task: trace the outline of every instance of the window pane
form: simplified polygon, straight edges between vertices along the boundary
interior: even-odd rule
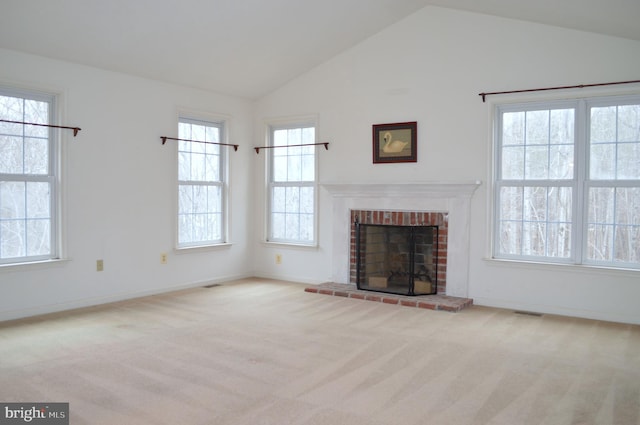
[[[5,259],[24,257],[26,256],[26,220],[0,220],[0,235],[3,235],[0,239],[0,258]]]
[[[280,213],[285,212],[286,191],[284,187],[274,187],[272,193],[272,197],[271,208],[272,212]]]
[[[547,231],[546,223],[542,222],[523,222],[523,246],[522,251],[523,255],[538,256],[544,256],[546,252],[546,229]]]
[[[574,109],[562,109],[560,110],[552,110],[550,113],[550,144],[573,144],[575,131],[575,113]]]
[[[640,226],[617,226],[615,236],[615,261],[630,263],[640,263]]]
[[[615,179],[616,155],[615,148],[615,144],[592,144],[590,151],[590,179]]]
[[[25,157],[24,161],[25,165],[24,174],[37,174],[44,175],[48,174],[48,139],[43,139],[25,138],[24,143],[24,153]]]
[[[618,145],[617,166],[617,178],[626,180],[631,179],[640,179],[640,143],[624,143]]]
[[[50,252],[50,220],[46,219],[36,219],[32,220],[27,220],[26,224],[27,236],[26,234],[27,242],[27,250],[26,252],[27,256],[39,256],[48,255]]]
[[[571,256],[571,227],[570,223],[548,223],[548,242],[547,246],[548,250],[547,254],[549,257],[568,258]]]
[[[298,156],[289,156],[287,159],[287,181],[302,181],[302,169],[301,158],[298,154]]]
[[[28,218],[50,218],[50,207],[51,203],[50,196],[50,187],[49,183],[41,182],[27,182],[26,203],[26,212],[25,216]]]
[[[501,220],[522,220],[523,216],[522,208],[523,206],[523,188],[519,187],[503,187],[500,191],[500,202]]]
[[[272,213],[272,224],[271,228],[272,232],[272,237],[277,240],[285,239],[285,213]]]
[[[315,177],[315,155],[303,155],[301,159],[303,160],[301,164],[302,168],[302,173],[301,180],[307,182],[314,181]]]
[[[313,218],[314,220],[313,214],[300,214],[300,240],[309,242],[313,241],[314,236],[313,232],[314,226]]]
[[[547,146],[527,146],[525,158],[525,179],[547,179],[549,175],[548,165],[549,157],[548,158],[549,151]]]
[[[609,107],[597,107],[591,108],[590,142],[593,144],[596,143],[610,143],[616,141],[616,106],[611,106]]]
[[[48,103],[34,100],[25,100],[24,105],[24,111],[25,113],[23,121],[32,123],[45,124],[49,124],[48,107]],[[24,129],[25,131],[25,136],[32,137],[48,138],[48,128],[40,126],[32,126],[26,125]]]
[[[313,214],[314,210],[315,210],[314,205],[314,188],[310,187],[301,187],[300,190],[300,213]]]
[[[0,135],[0,173],[13,174],[19,174],[23,172],[23,143],[22,138],[16,137],[4,136]]]
[[[524,178],[524,147],[507,147],[502,149],[502,161],[501,170],[502,178],[508,180],[520,180]]]
[[[298,214],[291,214],[287,213],[285,216],[285,227],[286,225],[285,234],[285,238],[289,240],[299,240],[299,219],[300,219]]]
[[[592,224],[596,223],[599,224],[609,223],[610,224],[614,222],[614,195],[615,191],[614,188],[592,188],[589,190],[588,207],[588,222]]]
[[[273,158],[273,180],[276,182],[284,182],[288,180],[287,177],[288,168],[287,163],[287,156],[277,156]],[[278,151],[282,149],[274,149],[274,151]]]
[[[192,219],[193,221],[193,216],[189,214],[190,215],[179,215],[178,220],[178,237],[180,242],[184,244],[190,243],[194,240],[192,232],[193,226]]]
[[[500,253],[507,255],[522,255],[522,222],[518,221],[500,221]]]
[[[573,191],[571,187],[551,187],[548,191],[548,217],[549,221],[556,222],[571,223],[572,219]]]
[[[614,225],[606,225],[588,224],[587,251],[587,259],[595,261],[611,261],[613,258],[613,247]]]
[[[618,188],[616,191],[616,223],[621,224],[630,224],[640,225],[640,188]]]
[[[523,219],[526,221],[546,221],[547,201],[547,192],[545,187],[524,187],[524,197],[525,201],[524,204]]]
[[[215,213],[222,213],[222,188],[218,186],[207,186],[207,200],[208,204],[207,211]]]
[[[550,147],[550,155],[549,178],[558,180],[567,179],[573,179],[574,167],[574,150],[573,145],[554,145]]]
[[[289,213],[295,213],[299,212],[299,207],[300,197],[299,199],[300,187],[286,187],[286,200],[285,211]]]
[[[618,109],[618,142],[640,142],[640,105],[621,105]]]
[[[526,113],[526,145],[546,144],[545,145],[549,143],[549,111],[544,110],[542,111],[530,111]]]
[[[524,112],[516,112],[514,113],[504,113],[502,123],[502,142],[503,146],[510,145],[524,145],[524,119],[525,115]]]
[[[26,182],[0,182],[0,219],[22,219],[26,217]]]

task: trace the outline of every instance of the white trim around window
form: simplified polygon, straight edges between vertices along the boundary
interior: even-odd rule
[[[227,245],[229,240],[228,227],[228,203],[229,193],[228,170],[228,156],[227,147],[214,144],[183,141],[177,141],[177,195],[176,248],[179,250],[214,247]],[[205,142],[228,143],[228,118],[181,112],[178,118],[178,138]]]
[[[318,172],[318,163],[317,146],[294,146],[316,143],[318,138],[317,119],[314,115],[286,120],[274,120],[266,122],[266,146],[283,146],[283,147],[265,150],[266,175],[265,242],[314,248],[317,244]]]
[[[539,101],[527,103],[496,105],[494,119],[495,136],[492,226],[493,230],[492,258],[513,261],[583,265],[620,269],[640,269],[640,96],[615,96],[556,101]]]

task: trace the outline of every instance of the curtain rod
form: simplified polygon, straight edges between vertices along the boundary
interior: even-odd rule
[[[268,149],[279,148],[298,147],[309,146],[324,145],[325,149],[328,150],[328,148],[329,142],[322,142],[320,143],[303,144],[293,145],[285,145],[273,146],[269,146],[253,147],[257,154],[259,154],[260,149]]]
[[[486,96],[502,94],[508,94],[528,92],[532,92],[553,90],[570,89],[592,87],[601,86],[616,85],[625,84],[640,83],[640,80],[630,80],[632,81],[610,82],[606,83],[586,84],[567,86],[549,87],[532,89],[516,90],[511,91],[489,92],[478,93],[482,97],[482,101],[485,102]]]
[[[161,137],[163,146],[165,144],[167,140],[183,141],[190,142],[208,144],[220,145],[225,146],[231,146],[234,148],[234,152],[238,150],[239,145],[235,144],[231,144],[214,142],[201,141],[195,140],[176,138],[164,136],[159,136]]]
[[[0,119],[0,122],[4,122],[18,124],[28,125],[39,126],[55,128],[65,129],[69,129],[73,130],[73,136],[75,137],[77,134],[81,129],[82,128],[76,127],[60,126],[56,125],[46,124],[34,123],[10,120]]]

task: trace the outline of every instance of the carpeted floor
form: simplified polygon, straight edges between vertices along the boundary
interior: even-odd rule
[[[455,314],[341,297],[329,297],[305,292],[303,285],[254,279],[208,288],[200,288],[44,317],[0,324],[0,402],[70,402],[71,424],[232,424],[236,425],[289,424],[312,425],[534,424],[640,424],[640,326],[549,316],[537,317],[475,306]]]

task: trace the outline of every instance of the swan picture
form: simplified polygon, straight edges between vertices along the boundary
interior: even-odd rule
[[[410,143],[399,140],[393,140],[391,132],[386,132],[383,137],[384,143],[382,150],[385,153],[399,153]]]
[[[417,122],[406,122],[387,124],[374,124],[372,128],[373,132],[373,163],[417,162]]]

